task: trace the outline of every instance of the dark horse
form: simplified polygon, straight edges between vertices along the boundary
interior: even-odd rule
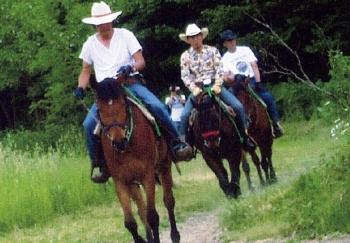
[[[128,97],[121,83],[124,82],[124,73],[117,78],[107,78],[99,83],[94,82],[90,85],[95,89],[100,124],[102,128],[101,139],[104,154],[109,172],[114,181],[116,192],[124,213],[124,225],[129,230],[133,237],[135,243],[145,243],[146,241],[139,235],[136,222],[132,210],[131,199],[136,203],[139,215],[146,229],[147,243],[159,243],[159,216],[156,210],[155,203],[155,196],[156,176],[159,178],[163,192],[163,200],[168,212],[171,229],[171,236],[172,242],[180,243],[180,235],[177,229],[174,211],[175,203],[172,188],[173,183],[171,169],[172,161],[168,154],[168,148],[164,135],[158,136],[153,125]]]
[[[249,123],[248,131],[251,137],[255,140],[260,151],[261,159],[261,163],[255,151],[250,153],[252,159],[257,169],[261,185],[265,185],[260,166],[260,164],[265,173],[266,181],[269,183],[276,181],[276,177],[272,162],[272,154],[273,136],[271,123],[267,112],[263,104],[258,96],[249,85],[250,78],[243,75],[237,74],[232,85],[233,92],[243,105],[245,109]],[[249,165],[246,160],[245,153],[243,153],[242,160],[242,166],[247,178],[249,188],[253,190],[253,185],[250,179],[249,169]]]
[[[197,102],[193,102],[194,107],[193,134],[195,147],[200,150],[206,163],[216,176],[219,182],[221,188],[227,197],[237,198],[241,194],[240,185],[240,165],[242,149],[242,144],[234,122],[234,117],[224,112],[220,106],[218,99],[209,88],[205,88],[206,92],[204,92],[197,97]],[[227,159],[231,174],[231,179],[229,180],[228,172],[224,166],[223,159]]]

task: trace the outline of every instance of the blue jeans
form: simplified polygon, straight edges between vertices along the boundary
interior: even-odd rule
[[[95,159],[94,158],[94,150],[95,140],[95,136],[93,133],[97,123],[96,118],[97,120],[97,105],[98,104],[94,103],[91,108],[86,117],[83,123],[83,126],[85,131],[87,142],[88,152],[91,160]]]
[[[267,110],[274,122],[276,122],[276,123],[280,121],[280,119],[277,108],[274,98],[270,92],[268,91],[264,92],[259,92],[258,95],[260,96],[267,106]],[[254,77],[252,78],[250,78],[250,86],[253,88],[255,88],[256,81]]]
[[[180,136],[184,134],[181,133],[181,121],[173,121],[173,123],[178,132],[179,132]]]
[[[231,106],[241,120],[245,127],[246,129],[248,125],[245,115],[245,110],[243,106],[239,100],[231,93],[226,89],[222,86],[221,97],[220,97],[227,105]],[[196,97],[191,94],[186,102],[184,109],[181,116],[181,127],[180,134],[185,134],[188,128],[189,118],[191,114],[192,109],[194,108],[192,103],[191,101],[192,99],[195,103],[196,101]]]
[[[167,127],[174,138],[179,138],[179,132],[175,127],[170,117],[166,107],[164,103],[163,103],[150,91],[140,82],[137,83],[125,86],[130,89],[131,92],[145,104],[153,116],[157,119],[161,121],[163,125]],[[95,138],[93,132],[97,124],[96,118],[97,116],[97,106],[95,102],[91,108],[91,112],[88,113],[85,119],[83,124],[87,139],[87,143],[89,155],[91,160],[95,159],[94,158],[94,150]]]

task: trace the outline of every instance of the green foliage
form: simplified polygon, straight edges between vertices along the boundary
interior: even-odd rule
[[[348,186],[350,182],[348,174],[350,167],[350,153],[347,151],[340,151],[338,154],[330,159],[323,159],[319,167],[314,169],[311,173],[303,175],[292,185],[292,189],[286,194],[283,200],[283,209],[291,208],[288,212],[283,214],[283,220],[287,221],[291,226],[286,230],[290,234],[296,230],[301,239],[307,238],[307,239],[329,234],[333,232],[349,232],[350,226],[348,220],[350,216],[350,197],[348,191]]]
[[[17,147],[14,140],[10,143],[11,135],[6,139],[9,146],[0,145],[0,164],[1,168],[0,175],[0,192],[2,196],[0,199],[0,233],[5,233],[14,229],[15,227],[20,228],[30,227],[34,225],[41,225],[59,216],[76,212],[82,210],[89,205],[98,205],[115,199],[115,195],[113,187],[108,187],[108,193],[100,186],[93,184],[89,179],[89,172],[90,164],[85,152],[85,156],[81,155],[82,148],[80,147],[82,139],[74,134],[66,134],[56,141],[55,145],[56,149],[48,148],[43,148],[37,144],[33,145],[29,143],[35,141],[27,136],[27,141],[30,153],[12,149]]]
[[[350,101],[350,56],[344,56],[341,51],[331,51],[329,54],[329,59],[331,68],[330,73],[331,78],[329,82],[325,84],[325,89],[335,96],[327,99],[323,99],[323,105],[318,108],[319,111],[323,118],[334,124],[333,135],[336,136],[340,134],[344,134],[349,129],[350,115],[349,116]]]
[[[274,97],[281,116],[282,116],[284,120],[293,121],[299,121],[308,120],[318,117],[317,108],[322,97],[322,94],[300,83],[299,84],[291,81],[287,82],[280,83],[269,87],[270,92],[272,93]]]
[[[187,24],[195,22],[201,27],[208,27],[210,31],[206,43],[220,47],[218,40],[220,32],[228,27],[239,33],[239,44],[251,46],[258,58],[260,68],[264,71],[269,71],[276,61],[297,73],[297,65],[289,50],[285,49],[265,27],[253,20],[255,18],[269,24],[294,51],[299,54],[303,66],[311,80],[328,81],[329,64],[327,55],[330,50],[343,50],[346,55],[350,52],[346,40],[346,35],[349,31],[348,22],[343,12],[348,5],[348,1],[342,0],[334,4],[333,0],[315,1],[264,1],[246,1],[240,2],[229,0],[212,1],[174,0],[167,1],[155,0],[142,0],[134,1],[115,0],[106,2],[112,6],[112,11],[122,10],[123,14],[116,21],[115,26],[128,28],[136,34],[142,44],[147,66],[143,73],[146,78],[148,87],[158,96],[172,83],[182,84],[180,77],[179,56],[189,45],[178,38],[179,34],[184,32]],[[16,129],[20,128],[41,130],[53,123],[61,125],[69,124],[80,125],[87,110],[74,101],[72,94],[77,82],[77,78],[81,69],[81,62],[78,58],[82,45],[88,36],[95,32],[91,26],[82,23],[81,19],[90,15],[92,1],[73,0],[63,0],[58,2],[33,0],[25,1],[3,1],[0,10],[0,75],[1,81],[0,90],[9,94],[14,115]],[[296,95],[296,100],[292,101],[289,97],[287,102],[279,99],[280,104],[284,106],[291,105],[291,113],[295,110],[294,104],[299,102],[311,109],[320,97],[307,91],[315,101]],[[263,79],[272,84],[282,81],[287,81],[287,75],[277,76],[265,73]],[[296,117],[310,119],[311,110],[298,111]],[[92,94],[86,100],[90,105],[93,99]],[[270,54],[274,55],[277,59],[273,61]],[[291,117],[286,106],[286,114]]]
[[[25,130],[9,131],[3,132],[3,136],[1,140],[1,145],[13,151],[17,151],[26,153],[31,154],[44,154],[51,150],[55,150],[63,155],[70,154],[74,151],[74,154],[86,154],[85,136],[83,133],[82,128],[78,128],[73,126],[67,126],[47,125],[45,131],[33,131]]]
[[[223,216],[222,226],[226,229],[224,236],[226,242],[241,239],[244,234],[244,239],[249,241],[258,239],[288,237],[291,242],[306,239],[320,239],[325,235],[330,235],[336,233],[343,233],[348,234],[350,230],[348,219],[350,215],[350,197],[348,192],[350,161],[349,144],[345,144],[349,137],[342,137],[338,144],[335,139],[331,141],[328,127],[320,127],[320,123],[308,122],[289,123],[287,127],[288,135],[288,141],[281,141],[286,142],[283,147],[283,159],[275,160],[275,167],[279,167],[277,174],[279,185],[273,185],[263,191],[258,190],[253,194],[226,206]],[[315,158],[316,153],[320,153],[322,157]],[[297,161],[290,158],[298,158]],[[296,145],[293,140],[301,146]]]
[[[188,163],[179,164],[182,172],[180,176],[173,167],[174,195],[176,199],[175,213],[179,224],[200,211],[219,215],[221,219],[220,226],[224,234],[219,242],[250,241],[286,237],[292,242],[298,242],[302,239],[320,239],[323,235],[339,232],[350,233],[348,220],[349,216],[348,173],[350,164],[347,140],[348,138],[344,136],[337,140],[331,140],[328,127],[317,121],[285,123],[286,135],[274,142],[274,164],[279,182],[262,188],[257,187],[254,192],[249,192],[243,174],[241,178],[242,197],[238,200],[228,200],[223,194],[214,175],[200,156]],[[88,178],[89,166],[87,155],[76,154],[73,146],[69,153],[57,152],[51,149],[46,153],[39,152],[32,154],[11,149],[1,145],[0,164],[1,168],[0,175],[0,212],[2,216],[0,220],[0,242],[7,242],[47,242],[67,242],[78,241],[91,242],[117,240],[121,242],[133,241],[124,226],[122,212],[119,203],[115,204],[115,193],[112,185],[101,186],[91,183]],[[169,228],[167,212],[163,204],[161,187],[156,187],[157,210],[159,210],[161,231]],[[78,146],[81,142],[74,133],[67,134]],[[251,173],[253,181],[258,183],[257,176],[251,162]],[[140,227],[141,235],[145,231]],[[44,151],[39,147],[36,151]]]

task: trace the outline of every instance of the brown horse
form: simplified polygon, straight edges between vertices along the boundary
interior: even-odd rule
[[[234,118],[224,112],[217,101],[218,98],[213,95],[211,90],[207,88],[206,91],[197,98],[197,102],[193,102],[195,112],[192,129],[193,129],[193,138],[195,147],[200,150],[206,163],[216,176],[219,182],[221,188],[227,197],[237,198],[241,194],[240,185],[240,167],[242,144],[237,130],[234,123]],[[229,165],[231,174],[231,178],[229,181],[229,176],[222,159],[226,159]]]
[[[255,140],[260,151],[261,159],[261,163],[255,151],[250,153],[252,159],[256,167],[261,185],[265,185],[260,166],[260,164],[265,173],[266,181],[269,183],[276,181],[277,178],[272,163],[272,152],[273,138],[272,127],[269,119],[270,119],[262,103],[257,99],[260,99],[250,86],[249,87],[250,78],[243,75],[237,74],[232,85],[233,92],[243,105],[246,111],[248,120],[250,122],[248,130],[251,137]],[[245,153],[243,153],[242,160],[242,166],[247,178],[249,188],[253,190],[253,185],[250,179],[249,168],[246,158]]]
[[[158,136],[153,125],[128,97],[121,83],[124,82],[124,73],[117,78],[107,78],[99,83],[94,82],[90,85],[95,89],[100,124],[102,128],[101,139],[104,154],[109,172],[114,181],[116,192],[124,213],[124,225],[129,230],[133,237],[135,243],[145,243],[146,241],[139,235],[136,222],[132,210],[131,199],[136,203],[139,215],[146,229],[147,242],[159,243],[159,216],[156,210],[155,194],[156,176],[159,178],[163,192],[163,200],[168,212],[171,229],[171,236],[172,242],[180,243],[180,235],[177,229],[174,211],[175,201],[172,190],[173,185],[171,168],[172,162],[168,154],[168,148],[164,136]]]

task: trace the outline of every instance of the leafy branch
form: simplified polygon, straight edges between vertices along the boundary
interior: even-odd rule
[[[298,53],[291,48],[274,30],[267,22],[262,15],[258,14],[262,20],[259,19],[246,12],[243,13],[248,16],[254,21],[260,24],[269,30],[274,38],[292,54],[296,59],[299,70],[302,75],[299,75],[295,72],[289,68],[282,65],[279,61],[278,57],[264,50],[265,54],[271,57],[274,61],[276,65],[271,66],[271,70],[264,73],[277,73],[293,77],[295,79],[307,85],[313,89],[321,92],[327,95],[336,100],[339,98],[334,94],[322,89],[314,84],[310,79],[304,70],[299,57]]]

